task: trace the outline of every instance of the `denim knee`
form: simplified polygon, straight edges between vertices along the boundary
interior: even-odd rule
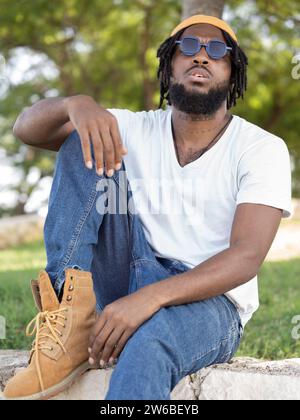
[[[60,155],[65,154],[68,159],[70,159],[70,156],[74,155],[78,157],[79,156],[83,157],[80,138],[78,133],[77,130],[73,130],[72,132],[66,139],[61,146],[58,153]]]

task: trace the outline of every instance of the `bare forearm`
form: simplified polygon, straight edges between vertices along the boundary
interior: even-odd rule
[[[56,132],[64,126],[69,120],[66,103],[66,98],[53,98],[42,100],[30,107],[25,109],[18,118],[14,126],[14,134],[25,143],[32,145],[40,145],[44,143],[48,143]]]
[[[160,307],[165,307],[173,305],[179,305],[207,299],[221,295],[247,282],[257,274],[259,268],[259,264],[256,258],[240,248],[236,247],[231,247],[185,273],[174,276],[158,282],[153,283],[145,288],[144,292],[149,294],[149,298],[156,299],[159,303]]]

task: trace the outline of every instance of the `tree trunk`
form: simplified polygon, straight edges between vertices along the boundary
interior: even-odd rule
[[[154,4],[149,6],[143,6],[144,17],[144,21],[143,30],[141,34],[140,45],[139,58],[140,66],[142,70],[143,76],[143,108],[146,110],[152,110],[154,107],[154,94],[156,89],[156,85],[151,78],[149,66],[146,58],[148,49],[150,48],[150,34],[152,15]]]
[[[185,19],[193,15],[200,14],[215,16],[215,17],[222,18],[224,8],[225,0],[183,0],[183,11],[182,18]]]

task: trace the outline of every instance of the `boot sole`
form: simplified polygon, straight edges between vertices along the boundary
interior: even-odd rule
[[[71,387],[77,379],[87,371],[94,369],[90,366],[89,362],[86,362],[80,366],[75,370],[66,378],[58,384],[48,389],[43,392],[24,397],[16,398],[4,398],[4,400],[48,400],[52,398]]]

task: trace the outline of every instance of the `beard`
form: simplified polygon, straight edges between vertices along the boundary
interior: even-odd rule
[[[230,88],[229,82],[219,83],[216,87],[211,88],[208,92],[204,93],[194,91],[190,91],[182,84],[175,83],[170,85],[169,92],[170,103],[178,110],[187,114],[203,115],[209,117],[214,115],[221,107],[228,96]]]

